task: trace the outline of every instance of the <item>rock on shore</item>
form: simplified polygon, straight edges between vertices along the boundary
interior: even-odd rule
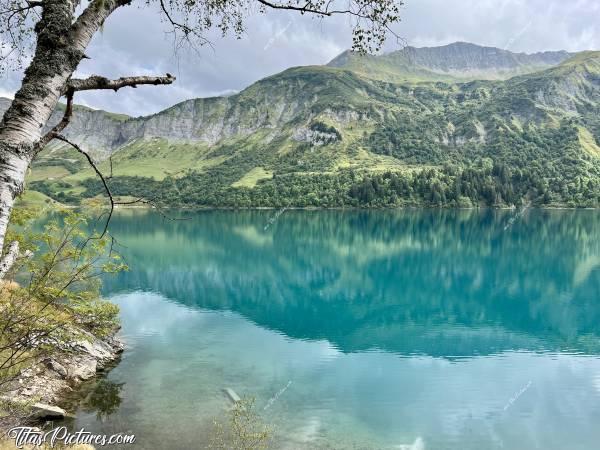
[[[80,331],[80,339],[64,345],[62,351],[50,357],[41,359],[27,369],[23,370],[11,384],[5,399],[22,403],[35,403],[32,408],[32,417],[45,418],[49,415],[55,418],[69,414],[54,406],[63,396],[72,391],[82,382],[91,379],[120,357],[123,350],[123,344],[116,336],[100,339],[85,331]]]

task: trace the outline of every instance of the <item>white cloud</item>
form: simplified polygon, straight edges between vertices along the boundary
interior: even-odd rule
[[[0,88],[0,97],[3,97],[12,99],[14,96],[14,95],[13,91],[10,91]]]

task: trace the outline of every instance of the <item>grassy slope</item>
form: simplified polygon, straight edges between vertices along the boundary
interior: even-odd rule
[[[263,167],[254,167],[241,178],[237,181],[231,184],[232,187],[241,187],[254,188],[259,181],[271,179],[273,175],[273,173],[264,169]]]
[[[127,145],[117,152],[112,158],[113,176],[140,176],[149,177],[159,181],[168,176],[179,176],[189,169],[199,171],[222,163],[225,158],[221,156],[211,157],[208,147],[204,144],[176,143],[171,143],[164,139],[156,138],[146,141],[136,141]],[[84,179],[96,176],[92,170],[88,168],[66,177],[65,181],[75,183]],[[104,161],[98,166],[104,174],[110,174],[110,161]]]
[[[262,110],[279,101],[299,104],[295,115],[277,127],[275,138],[271,129],[261,129],[248,135],[233,136],[214,145],[170,142],[158,138],[130,143],[113,156],[113,176],[140,176],[161,180],[168,176],[181,177],[191,172],[204,174],[224,186],[252,189],[259,184],[270,183],[273,176],[332,174],[349,168],[376,173],[385,171],[412,172],[457,162],[464,163],[486,156],[519,165],[510,154],[504,155],[493,144],[510,136],[516,138],[532,131],[539,133],[560,127],[563,118],[576,116],[560,103],[547,105],[539,102],[539,92],[550,92],[552,99],[574,104],[581,119],[577,143],[583,155],[599,159],[600,122],[597,115],[597,93],[589,80],[600,73],[599,52],[584,52],[551,69],[502,81],[474,81],[466,83],[427,82],[395,84],[364,78],[348,70],[322,66],[293,68],[258,82],[235,97],[238,109],[252,112],[240,119],[250,124]],[[60,166],[51,167],[41,164],[33,170],[29,181],[56,178],[68,185],[55,187],[54,192],[81,193],[81,181],[94,176],[90,169],[72,172]],[[322,146],[311,145],[295,140],[294,132],[316,120],[334,128],[341,134],[341,141]],[[214,100],[215,116],[223,114],[222,103]],[[110,172],[109,163],[99,165],[106,175]],[[391,143],[397,136],[405,140],[400,143]],[[379,136],[384,129],[390,129],[387,135]],[[349,112],[355,115],[349,119],[343,117]]]
[[[18,205],[28,207],[41,207],[52,204],[53,205],[61,205],[57,202],[51,198],[44,194],[36,191],[30,190],[26,190],[18,199]]]

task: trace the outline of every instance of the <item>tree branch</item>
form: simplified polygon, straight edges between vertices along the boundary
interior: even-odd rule
[[[160,7],[166,17],[168,21],[173,27],[173,34],[178,30],[182,31],[184,40],[191,44],[192,49],[193,47],[190,38],[189,40],[190,35],[194,37],[200,41],[200,45],[209,44],[214,51],[213,44],[199,32],[199,31],[185,23],[182,23],[175,20],[166,5],[164,0],[159,0]]]
[[[69,123],[71,119],[73,110],[73,101],[74,91],[70,88],[66,94],[67,102],[64,115],[60,122],[56,125],[47,133],[41,138],[37,145],[36,153],[42,150],[50,141],[64,130]]]
[[[113,80],[100,76],[92,76],[86,79],[71,79],[67,84],[65,88],[65,95],[70,91],[103,90],[112,90],[117,91],[124,87],[137,87],[137,85],[168,85],[173,83],[177,79],[172,75],[167,72],[166,76],[141,76],[123,77]]]
[[[365,14],[363,14],[364,5],[356,11],[350,9],[332,10],[328,9],[332,1],[328,2],[324,9],[319,9],[309,6],[312,3],[308,2],[303,6],[296,6],[290,3],[273,3],[267,0],[256,0],[264,6],[274,9],[297,11],[303,13],[315,14],[317,15],[326,16],[341,15],[346,14],[364,19],[370,18]]]
[[[93,76],[86,79],[72,79],[66,84],[65,93],[67,101],[65,112],[60,122],[41,138],[37,145],[37,152],[41,151],[49,142],[63,131],[69,123],[72,117],[73,111],[73,99],[75,91],[110,89],[117,91],[121,88],[127,86],[135,88],[138,84],[153,85],[163,85],[172,84],[176,78],[168,73],[164,77],[156,76],[142,76],[122,77],[116,80],[110,80],[104,77],[98,76]],[[112,175],[112,160],[111,162],[111,177]]]
[[[138,203],[144,203],[154,208],[164,217],[173,220],[188,220],[186,219],[173,219],[166,215],[155,203],[145,199],[139,198],[133,201],[121,202],[115,201],[112,193],[106,179],[102,173],[98,168],[88,153],[79,146],[66,138],[64,135],[56,134],[52,137],[70,145],[81,154],[85,156],[90,166],[92,167],[96,174],[100,179],[110,202],[110,206],[105,224],[102,232],[98,239],[102,239],[107,234],[109,225],[116,205],[130,205]],[[111,178],[112,176],[112,159],[111,161]]]
[[[347,9],[329,9],[334,2],[330,0],[305,0],[304,6],[297,0],[297,5],[291,0],[281,2],[268,0],[255,0],[261,5],[272,9],[296,11],[302,14],[308,13],[323,17],[329,17],[335,15],[347,15],[355,17],[353,47],[361,52],[379,50],[385,39],[386,33],[390,33],[399,41],[400,37],[390,28],[390,24],[399,21],[399,7],[404,4],[404,0],[349,0]],[[373,24],[370,28],[364,26],[364,22]]]
[[[106,235],[108,228],[109,223],[113,213],[115,205],[115,202],[112,194],[106,180],[92,159],[90,155],[79,146],[66,138],[64,135],[56,134],[52,137],[63,142],[67,143],[80,153],[85,156],[90,166],[92,167],[96,174],[100,179],[103,185],[107,195],[110,201],[110,207],[107,220],[105,224],[104,228],[100,236],[100,239]]]
[[[39,1],[26,1],[27,5],[28,6],[26,6],[11,8],[0,11],[0,15],[11,13],[11,17],[15,14],[21,12],[23,12],[36,7],[41,7],[43,6],[43,2]]]
[[[185,34],[187,34],[193,32],[193,29],[188,26],[184,24],[182,24],[174,20],[168,10],[164,2],[164,0],[159,0],[160,5],[163,12],[173,27],[182,29]]]
[[[279,9],[297,11],[304,13],[309,13],[326,16],[330,16],[335,13],[341,13],[341,11],[331,11],[315,9],[311,8],[307,6],[296,6],[289,4],[285,4],[273,3],[266,0],[256,0],[261,4],[270,8],[275,9]]]

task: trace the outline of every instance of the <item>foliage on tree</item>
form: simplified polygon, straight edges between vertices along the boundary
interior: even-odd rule
[[[117,254],[110,250],[111,240],[90,235],[85,217],[69,210],[61,211],[44,225],[41,232],[32,231],[34,215],[29,211],[16,209],[9,234],[11,239],[19,241],[22,248],[33,252],[33,257],[20,257],[0,284],[0,388],[10,382],[21,369],[43,357],[62,351],[68,351],[68,342],[88,339],[81,331],[102,337],[114,332],[118,324],[118,307],[100,298],[100,275],[117,272],[126,268]]]

